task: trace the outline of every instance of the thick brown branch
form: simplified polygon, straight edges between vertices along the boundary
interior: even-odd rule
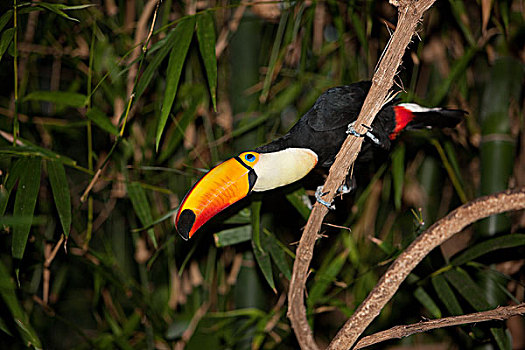
[[[517,190],[501,192],[496,194],[479,198],[459,207],[437,222],[417,238],[395,261],[381,278],[378,283],[348,321],[344,325],[330,344],[329,349],[349,349],[366,328],[379,313],[386,304],[393,296],[403,281],[424,257],[433,249],[438,246],[468,225],[483,218],[508,211],[525,209],[525,188]]]
[[[435,329],[472,323],[484,322],[494,320],[504,320],[516,315],[521,315],[525,314],[525,303],[522,304],[497,308],[492,310],[464,315],[437,319],[421,322],[416,324],[396,326],[384,331],[379,332],[363,338],[357,343],[354,349],[361,349],[391,339],[397,339],[419,333]]]
[[[377,114],[388,98],[389,89],[393,86],[393,80],[406,48],[415,32],[416,27],[424,12],[433,4],[435,0],[399,0],[399,20],[388,47],[372,80],[372,85],[356,122],[358,132],[366,131],[360,124],[370,125]],[[313,254],[313,248],[323,220],[329,209],[317,202],[312,211],[297,249],[289,292],[289,304],[288,315],[299,343],[302,349],[318,349],[307,321],[304,300],[306,279],[308,270]],[[324,186],[323,192],[329,192],[325,198],[329,201],[333,200],[337,189],[342,183],[351,166],[354,162],[361,147],[362,139],[349,136],[336,157]]]

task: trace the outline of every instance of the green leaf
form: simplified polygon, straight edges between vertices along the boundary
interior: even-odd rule
[[[13,337],[13,335],[9,329],[4,319],[0,318],[0,329],[8,335],[12,337]]]
[[[76,167],[76,162],[70,158],[58,154],[42,147],[36,146],[30,143],[29,141],[19,138],[19,140],[23,142],[26,146],[12,146],[0,147],[0,154],[10,155],[14,155],[20,157],[25,157],[25,158],[33,156],[40,157],[52,160],[56,160],[61,162],[66,165]]]
[[[274,282],[271,263],[270,256],[267,251],[263,251],[258,248],[252,239],[252,246],[255,257],[258,264],[267,282],[274,292],[277,293]]]
[[[432,277],[432,284],[439,298],[445,306],[450,314],[455,316],[464,314],[460,304],[445,278],[440,274]]]
[[[306,220],[308,219],[311,211],[311,208],[307,204],[309,201],[309,199],[304,188],[302,187],[295,191],[287,194],[286,195],[287,200],[291,203],[301,216]]]
[[[59,91],[37,91],[30,93],[24,97],[23,101],[44,101],[71,107],[79,108],[85,106],[87,100],[85,95],[73,92]]]
[[[195,17],[189,17],[181,21],[174,30],[174,41],[173,48],[171,51],[167,71],[166,85],[164,97],[156,133],[156,150],[158,150],[161,137],[175,98],[181,73],[188,49],[191,42],[195,25]]]
[[[176,128],[164,145],[159,157],[158,161],[162,162],[169,158],[183,139],[186,128],[187,128],[197,115],[196,111],[203,98],[205,90],[197,88],[185,89],[186,85],[181,87],[180,93],[187,91],[190,96],[190,101],[189,105],[178,119],[176,122]],[[203,90],[203,94],[199,92]]]
[[[216,98],[217,76],[217,63],[215,49],[216,40],[214,23],[212,15],[209,11],[205,11],[197,16],[197,38],[199,43],[199,47],[206,71],[210,93],[212,100],[214,110],[216,111]]]
[[[10,311],[17,326],[19,332],[26,346],[31,346],[37,349],[41,349],[42,346],[37,334],[29,323],[29,318],[18,302],[15,290],[15,286],[5,266],[0,261],[0,295]]]
[[[464,270],[457,268],[448,271],[444,273],[447,279],[458,291],[476,311],[485,311],[490,309],[491,305],[487,300],[485,291],[476,284]],[[511,349],[502,325],[501,327],[491,327],[490,330],[500,349]]]
[[[261,227],[260,226],[260,217],[261,201],[260,200],[252,202],[252,226],[253,230],[252,239],[252,246],[255,257],[258,264],[266,280],[274,292],[276,293],[275,285],[273,277],[272,268],[270,258],[268,251],[264,250],[261,243],[260,234]]]
[[[422,287],[418,287],[414,292],[414,297],[431,313],[433,317],[437,318],[441,318],[442,316],[441,312],[439,308],[432,298],[430,296]]]
[[[79,22],[79,20],[75,18],[71,17],[64,12],[64,11],[71,10],[78,10],[87,8],[92,6],[96,6],[93,4],[89,4],[81,5],[69,6],[62,4],[47,3],[43,2],[39,2],[34,5],[46,9],[64,18],[72,21]]]
[[[268,251],[272,259],[277,267],[289,281],[291,278],[291,269],[286,258],[285,250],[279,245],[275,236],[265,229],[261,236],[263,245]]]
[[[405,168],[404,160],[405,156],[405,148],[404,144],[400,144],[394,151],[391,156],[392,160],[392,172],[394,195],[394,201],[396,209],[400,210],[402,197]]]
[[[10,28],[8,29],[2,33],[2,35],[0,39],[0,62],[3,56],[3,55],[13,40],[15,28]]]
[[[502,236],[484,241],[484,242],[479,243],[468,249],[456,258],[452,259],[451,264],[457,266],[458,266],[473,260],[483,255],[496,250],[515,247],[525,245],[525,234],[510,234],[508,235]]]
[[[345,263],[349,253],[348,248],[342,252],[333,259],[322,265],[318,272],[316,273],[314,285],[309,292],[307,300],[306,300],[309,311],[312,311],[312,309],[320,298],[324,296],[329,286],[335,281],[337,276],[341,270]]]
[[[23,225],[27,224],[33,226],[41,225],[46,224],[47,220],[46,216],[31,216],[33,215],[25,216],[14,216],[4,215],[0,217],[0,225],[13,227],[17,225]]]
[[[40,185],[41,163],[41,157],[36,158],[29,158],[25,169],[21,174],[15,199],[14,216],[31,216],[33,215]],[[31,225],[30,221],[13,226],[12,249],[13,258],[22,259],[25,249]]]
[[[175,43],[175,31],[171,31],[163,40],[161,40],[152,47],[150,51],[152,52],[157,48],[155,47],[160,47],[157,54],[153,58],[144,71],[140,77],[136,87],[136,97],[137,101],[151,81],[154,75],[158,70],[158,68],[164,59],[173,47]]]
[[[102,129],[116,136],[120,134],[117,128],[113,125],[108,117],[101,111],[97,108],[93,107],[87,111],[86,116],[98,126]]]
[[[8,22],[9,22],[13,15],[13,10],[7,10],[0,18],[0,33]]]
[[[141,222],[143,226],[149,226],[153,220],[152,215],[150,210],[150,206],[144,190],[138,182],[132,182],[127,184],[127,191],[131,201],[136,214]],[[153,228],[149,228],[147,231],[150,238],[155,248],[157,248],[157,243],[155,235]]]
[[[444,273],[445,277],[449,283],[451,283],[454,287],[471,306],[477,311],[485,311],[491,308],[484,296],[484,292],[472,279],[465,271],[457,268],[456,269],[452,269]]]
[[[59,216],[63,231],[65,236],[68,237],[71,225],[71,203],[69,185],[66,176],[64,165],[58,161],[48,161],[47,166],[48,174],[52,190],[55,203]]]
[[[11,192],[15,185],[17,181],[20,177],[27,167],[27,158],[21,158],[14,163],[10,170],[9,169],[7,175],[7,179],[5,182],[5,186],[0,184],[0,216],[4,216],[5,212]]]
[[[228,224],[237,225],[247,224],[251,223],[251,210],[248,208],[244,208],[238,212],[234,215],[223,221],[224,224]]]
[[[500,350],[511,350],[512,348],[511,342],[505,330],[505,326],[501,326],[499,327],[491,327],[490,330]]]
[[[216,247],[223,247],[236,244],[250,240],[252,236],[252,229],[251,225],[245,225],[229,229],[223,230],[219,232],[214,234],[214,239]]]

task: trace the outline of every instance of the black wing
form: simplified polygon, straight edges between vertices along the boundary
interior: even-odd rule
[[[312,128],[316,131],[327,131],[345,127],[352,122],[356,120],[371,85],[371,81],[362,81],[351,85],[335,87],[328,90],[319,96],[313,107],[308,111],[302,119]]]

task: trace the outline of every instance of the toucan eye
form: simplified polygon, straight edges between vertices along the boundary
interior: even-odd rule
[[[253,162],[256,158],[253,154],[247,154],[246,153],[245,158],[248,162]]]

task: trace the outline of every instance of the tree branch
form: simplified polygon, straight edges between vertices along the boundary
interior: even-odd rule
[[[409,325],[404,325],[396,326],[384,331],[379,332],[363,338],[358,342],[354,348],[355,350],[364,348],[387,340],[405,337],[418,333],[424,332],[435,329],[465,324],[483,322],[494,320],[504,320],[516,315],[521,315],[525,314],[525,302],[517,305],[496,308],[492,310],[457,316],[443,318],[431,320]]]
[[[397,26],[378,68],[372,80],[372,85],[356,122],[357,132],[365,132],[365,128],[361,124],[370,125],[376,115],[388,99],[389,90],[393,84],[393,80],[406,48],[415,32],[418,23],[425,11],[433,4],[435,0],[399,0],[394,3],[399,6],[399,18]],[[312,258],[314,245],[323,220],[328,211],[326,207],[316,202],[310,216],[296,252],[296,258],[294,262],[293,271],[288,297],[289,301],[288,315],[301,348],[314,350],[318,349],[306,317],[306,311],[304,302],[305,288],[308,269]],[[343,182],[358,154],[363,140],[350,135],[345,141],[334,162],[324,186],[323,192],[328,192],[325,198],[330,202],[335,196],[336,190]]]
[[[366,328],[379,313],[386,304],[393,296],[406,277],[429,252],[472,223],[483,218],[508,211],[525,209],[525,187],[518,190],[506,191],[479,198],[463,205],[452,211],[446,216],[435,223],[423,233],[398,257],[381,278],[378,283],[352,316],[344,325],[332,341],[328,349],[349,349]]]

